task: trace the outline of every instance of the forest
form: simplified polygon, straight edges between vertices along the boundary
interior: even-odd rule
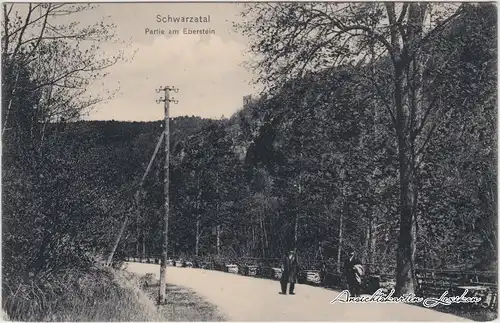
[[[252,50],[263,55],[255,68],[267,90],[240,107],[230,118],[216,120],[190,116],[171,118],[169,256],[276,259],[295,247],[305,267],[314,268],[319,262],[318,250],[323,250],[323,260],[335,267],[343,260],[345,247],[353,247],[364,262],[395,275],[399,292],[413,289],[410,274],[416,268],[497,270],[497,53],[496,6],[488,3],[475,4],[461,3],[448,16],[435,14],[436,27],[424,34],[423,27],[427,4],[403,4],[399,17],[391,4],[358,4],[350,17],[336,19],[329,4],[285,3],[249,5],[243,16],[249,20],[234,27],[252,39]],[[86,85],[79,67],[57,55],[69,46],[64,40],[40,37],[29,44],[16,46],[16,33],[3,39],[2,74],[2,265],[4,294],[21,282],[41,281],[70,268],[91,266],[96,258],[107,256],[126,216],[131,219],[113,260],[119,262],[127,256],[158,256],[161,252],[163,208],[163,149],[159,153],[136,201],[134,196],[162,131],[162,122],[82,121],[82,115],[95,98],[82,99],[79,89]],[[75,49],[67,54],[95,66],[87,72],[101,78],[104,68],[124,57],[101,60]],[[19,33],[25,21],[12,19],[6,25]],[[98,27],[81,32],[107,37]],[[380,32],[375,26],[386,18],[392,22]],[[54,5],[47,10],[49,16],[62,9]],[[55,62],[60,70],[48,73]]]

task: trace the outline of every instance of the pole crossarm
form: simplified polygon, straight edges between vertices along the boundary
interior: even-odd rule
[[[160,93],[162,92],[167,93],[167,91],[170,92],[178,93],[179,91],[179,89],[171,86],[166,86],[156,89],[156,93]],[[178,104],[178,100],[177,100],[174,98],[169,98],[167,94],[165,97],[161,97],[155,101],[157,102],[155,103],[159,104],[163,102],[171,102],[175,104]]]

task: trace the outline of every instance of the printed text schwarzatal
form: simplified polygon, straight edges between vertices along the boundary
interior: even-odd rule
[[[163,16],[159,13],[156,17],[156,22],[161,23],[210,23],[211,21],[211,17],[210,15],[202,16],[174,16],[166,15],[168,16]]]

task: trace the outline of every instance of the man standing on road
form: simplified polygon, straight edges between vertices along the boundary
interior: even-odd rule
[[[294,287],[297,282],[297,278],[299,269],[298,260],[297,256],[294,250],[291,250],[288,256],[284,257],[282,265],[282,275],[280,281],[281,286],[281,290],[280,294],[286,295],[287,288],[287,284],[290,283],[289,292],[290,295],[294,295]]]
[[[352,247],[347,248],[348,257],[344,263],[344,274],[346,278],[349,292],[351,297],[356,297],[360,296],[361,278],[363,274],[363,268],[361,262],[355,257],[355,253]]]

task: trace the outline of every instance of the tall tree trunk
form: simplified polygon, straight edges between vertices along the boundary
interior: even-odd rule
[[[197,258],[199,254],[199,250],[200,232],[200,220],[199,217],[196,221],[196,237],[195,250],[195,254]]]
[[[200,178],[198,175],[197,186],[198,192],[196,204],[196,233],[195,254],[197,258],[199,254],[200,231],[200,210],[201,196],[202,192],[200,188]]]
[[[269,243],[267,233],[265,222],[265,219],[263,219],[263,230],[265,246],[266,254],[267,256],[267,252],[269,248]]]
[[[339,239],[338,244],[337,263],[337,271],[341,273],[341,256],[342,252],[343,236],[343,220],[344,204],[344,200],[343,187],[342,189],[342,204],[340,210],[339,229]]]
[[[297,248],[298,238],[299,220],[300,216],[300,210],[302,206],[302,192],[301,179],[299,178],[298,188],[299,198],[298,196],[299,203],[299,207],[297,208],[295,221],[294,236],[294,244],[293,249],[295,249]]]
[[[367,267],[367,272],[370,273],[372,264],[373,264],[373,247],[374,243],[373,238],[374,238],[373,231],[373,216],[370,216],[369,220],[368,233],[368,249],[367,247],[368,254],[367,256],[369,265]]]
[[[252,223],[252,237],[251,250],[253,254],[255,247],[255,229]]]
[[[216,231],[216,245],[217,255],[220,255],[220,247],[221,243],[220,238],[220,231],[219,216],[219,176],[217,171],[216,176],[216,194],[217,198],[216,207],[216,216],[217,220]]]
[[[294,244],[293,249],[297,248],[298,238],[298,232],[299,216],[299,212],[297,212],[295,221],[294,236]]]
[[[135,257],[140,257],[140,220],[141,216],[140,197],[140,193],[135,197],[137,198],[136,205],[137,205],[136,212],[136,230]]]
[[[410,187],[410,178],[409,169],[407,137],[405,129],[406,119],[404,110],[402,94],[403,92],[403,71],[401,67],[396,66],[395,71],[395,92],[396,114],[396,128],[398,143],[399,179],[400,192],[399,201],[400,207],[399,211],[400,215],[400,228],[397,255],[396,282],[396,295],[399,296],[415,292],[413,274],[412,246],[414,239],[412,227],[413,222],[412,207],[411,203],[412,195]]]
[[[263,228],[262,219],[262,215],[260,215],[259,218],[259,224],[261,231],[260,237],[261,251],[261,255],[263,259],[265,258],[265,254],[264,237]]]
[[[264,216],[262,212],[260,215],[260,222],[259,220],[261,231],[261,241],[262,257],[265,258],[266,258],[267,254],[266,250],[267,250],[268,243],[267,241],[267,237],[264,220]]]
[[[143,259],[146,259],[146,242],[145,244],[146,238],[146,233],[144,228],[143,227],[142,234],[142,255]]]
[[[266,213],[265,212],[265,208],[262,209],[261,218],[261,224],[263,236],[264,248],[264,253],[263,251],[264,257],[268,256],[268,250],[269,244],[268,240],[266,227],[265,218]]]
[[[220,255],[220,247],[221,243],[220,238],[220,225],[217,225],[216,228],[216,241],[217,255]]]
[[[426,12],[429,6],[427,3],[414,3],[408,6],[408,22],[405,34],[400,34],[398,26],[395,22],[394,4],[386,4],[391,25],[391,35],[396,36],[390,41],[394,47],[394,100],[396,111],[396,117],[395,128],[397,136],[398,146],[400,201],[400,231],[398,244],[396,278],[396,296],[415,292],[414,262],[415,251],[415,231],[414,226],[416,211],[413,207],[417,197],[417,177],[415,163],[416,153],[414,143],[416,135],[415,129],[416,117],[421,108],[422,102],[419,98],[422,92],[422,74],[420,57],[423,28]],[[403,50],[400,49],[399,42],[400,37],[403,41]],[[406,76],[407,84],[403,84]],[[405,111],[406,107],[410,111]],[[405,92],[406,87],[409,91]]]
[[[140,256],[139,251],[139,232],[138,225],[136,222],[136,232],[135,251],[135,255],[133,256],[138,257]]]
[[[365,263],[368,267],[369,263],[368,259],[369,257],[369,240],[370,236],[369,231],[369,220],[367,224],[367,225],[364,231],[365,231],[364,249],[363,252],[363,263]]]
[[[418,215],[417,211],[418,205],[419,182],[416,174],[417,170],[415,168],[413,171],[415,175],[413,181],[414,184],[412,192],[412,223],[413,221],[412,230],[413,242],[411,246],[412,248],[411,252],[412,252],[411,258],[413,266],[415,266],[415,261],[417,252],[418,236],[419,232],[418,219]],[[413,269],[412,273],[414,282],[416,281],[415,272]]]

